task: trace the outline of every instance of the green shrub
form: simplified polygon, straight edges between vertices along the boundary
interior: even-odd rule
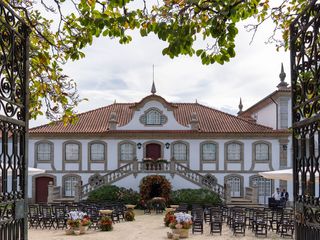
[[[193,204],[198,204],[202,205],[207,204],[217,205],[223,203],[218,195],[218,194],[206,189],[179,189],[181,190],[172,191],[170,198],[170,202],[174,204],[186,203],[190,206],[189,207]]]
[[[132,189],[120,188],[116,186],[112,185],[107,185],[93,191],[89,193],[89,195],[87,201],[92,202],[120,202],[126,204],[133,204],[135,205],[139,203],[140,199],[140,194]]]

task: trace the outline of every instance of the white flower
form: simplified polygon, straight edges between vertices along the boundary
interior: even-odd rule
[[[82,220],[85,215],[87,215],[86,213],[79,211],[70,211],[68,214],[69,218],[72,220]]]
[[[177,223],[180,223],[187,222],[191,221],[192,218],[190,214],[179,212],[180,213],[176,213],[174,214],[176,218]]]

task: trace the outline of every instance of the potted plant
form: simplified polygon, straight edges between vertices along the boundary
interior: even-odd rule
[[[172,221],[174,221],[175,215],[174,217],[174,212],[172,211],[170,211],[166,213],[164,219],[164,223],[166,227],[170,227],[169,226]]]
[[[135,219],[135,215],[132,209],[127,209],[129,210],[125,212],[125,216],[124,217],[126,221],[134,221]]]
[[[82,221],[83,221],[85,216],[87,216],[86,213],[79,211],[72,211],[68,213],[67,227],[66,234],[74,234],[78,235],[85,232],[83,229],[81,232]],[[85,225],[87,222],[91,220],[85,220]]]
[[[169,225],[173,232],[173,234],[179,234],[180,238],[187,238],[189,235],[189,229],[191,228],[192,224],[192,218],[190,214],[180,212],[174,214],[174,218],[173,219]]]
[[[102,232],[103,231],[112,231],[113,227],[112,225],[112,221],[110,217],[106,216],[102,216],[99,221],[99,226]]]
[[[85,215],[81,221],[80,224],[80,233],[85,233],[88,229],[91,224],[91,221],[89,216]]]

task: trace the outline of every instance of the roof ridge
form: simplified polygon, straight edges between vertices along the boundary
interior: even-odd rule
[[[83,112],[76,114],[77,117],[79,117],[99,110],[108,108],[112,106],[113,105],[132,105],[132,103],[114,103],[104,106],[93,109]],[[59,121],[52,121],[49,123],[34,127],[29,129],[29,130],[33,130],[48,126],[50,126],[54,124],[57,124],[62,122],[62,120],[57,120]]]
[[[217,109],[201,104],[197,103],[197,104],[201,106],[215,111],[230,116],[230,117],[238,119],[245,122],[256,126],[263,127],[265,128],[274,130],[273,128],[263,125],[252,122],[248,120],[246,120],[241,117],[234,115],[231,114]]]

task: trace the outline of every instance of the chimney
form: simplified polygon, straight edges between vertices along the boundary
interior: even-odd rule
[[[109,123],[109,130],[116,130],[117,125],[117,121],[116,119],[117,117],[116,112],[111,112],[108,123]]]
[[[197,116],[197,115],[194,111],[191,115],[191,119],[190,123],[192,131],[193,130],[199,130],[199,122]]]

